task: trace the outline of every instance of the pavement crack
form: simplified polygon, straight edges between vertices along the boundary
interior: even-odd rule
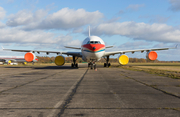
[[[131,79],[146,86],[150,87],[159,91],[163,92],[165,94],[175,97],[180,99],[180,97],[176,95],[171,93],[158,88],[156,87],[158,86],[150,85],[148,84],[138,80],[130,77],[126,75],[122,74],[120,75],[127,77],[125,78]]]
[[[32,83],[45,79],[49,78],[49,76],[54,76],[59,73],[59,72],[54,74],[41,78],[31,81],[27,82],[23,84],[17,85],[8,89],[1,91],[0,90],[0,94],[1,94],[7,91],[17,88],[24,86],[28,84]]]
[[[57,115],[57,117],[59,117],[64,113],[65,109],[67,109],[68,104],[69,104],[76,92],[78,87],[79,87],[79,86],[81,82],[84,78],[85,74],[86,75],[88,71],[88,68],[86,71],[80,79],[76,84],[74,88],[73,88],[71,93],[69,95],[65,101],[65,102],[61,107],[60,106],[61,110]]]

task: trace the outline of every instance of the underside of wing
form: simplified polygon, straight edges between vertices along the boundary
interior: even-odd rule
[[[131,50],[118,51],[110,52],[105,52],[104,56],[106,56],[118,54],[123,54],[131,52],[132,53],[139,52],[143,53],[144,52],[157,51],[162,50],[175,49],[178,47],[176,46],[177,47],[167,48],[159,48],[149,49],[145,49]]]

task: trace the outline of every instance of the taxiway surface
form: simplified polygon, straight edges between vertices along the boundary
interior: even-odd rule
[[[143,72],[131,71],[118,68],[105,68],[99,67],[97,71],[91,70],[83,66],[77,69],[73,69],[68,66],[59,67],[55,66],[39,67],[16,67],[2,66],[0,72],[0,117],[73,117],[81,116],[88,117],[115,117],[119,116],[128,117],[132,116],[133,117],[145,116],[150,117],[154,116],[163,117],[167,116],[180,117],[180,80],[150,74]]]

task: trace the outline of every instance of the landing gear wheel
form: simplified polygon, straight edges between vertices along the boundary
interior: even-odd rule
[[[91,64],[91,69],[93,69],[93,64]]]
[[[88,69],[90,67],[91,63],[88,63]]]
[[[78,63],[77,65],[76,60],[79,58],[76,59],[74,55],[73,58],[73,64],[72,62],[71,67],[76,67],[77,69],[78,65]]]
[[[112,64],[108,63],[108,67],[112,66],[110,65]]]
[[[94,70],[96,70],[96,63],[94,66]]]
[[[106,63],[104,63],[104,67],[106,67]]]

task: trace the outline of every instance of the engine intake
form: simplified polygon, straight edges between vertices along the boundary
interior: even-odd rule
[[[64,65],[65,61],[65,58],[62,56],[57,56],[55,59],[55,63],[57,66],[61,66]]]
[[[147,53],[146,58],[153,61],[157,59],[158,55],[155,51],[151,51]]]
[[[128,56],[126,55],[120,55],[118,58],[118,60],[119,64],[124,65],[128,64],[129,60]]]
[[[25,54],[24,57],[27,62],[31,62],[35,61],[36,57],[34,53],[30,52],[29,52]]]

